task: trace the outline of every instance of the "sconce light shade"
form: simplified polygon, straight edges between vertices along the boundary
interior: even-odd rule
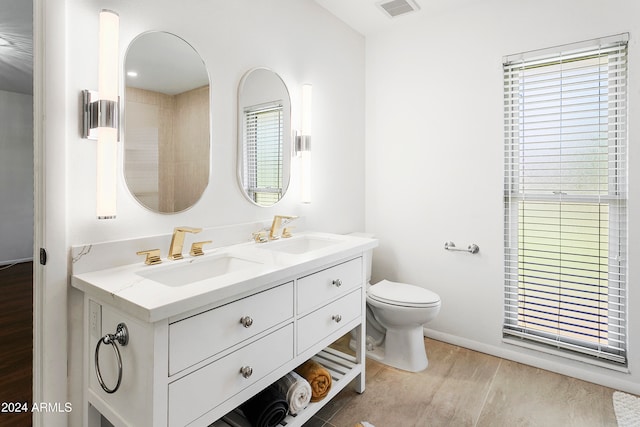
[[[311,117],[312,95],[312,85],[305,83],[302,87],[302,100],[301,123],[301,135],[296,138],[296,149],[300,158],[300,170],[301,200],[302,203],[311,203]]]
[[[116,102],[118,101],[118,78],[119,15],[111,10],[101,10],[100,15],[99,42],[99,84],[98,89],[99,99]]]
[[[301,202],[307,204],[311,203],[311,151],[302,151],[300,155],[300,165],[301,169],[300,173],[301,189]]]
[[[103,128],[99,128],[98,132],[97,153],[96,163],[97,169],[96,207],[98,219],[113,219],[116,217],[117,183],[117,129]]]
[[[312,94],[312,84],[304,84],[302,87],[302,110],[301,127],[301,131],[302,135],[311,135],[311,116]]]
[[[118,13],[108,10],[101,10],[99,27],[98,93],[85,90],[83,94],[84,103],[83,116],[83,138],[97,139],[96,177],[97,215],[98,219],[110,219],[116,217],[117,155],[119,104],[118,106],[119,21]],[[96,132],[91,131],[96,128]]]

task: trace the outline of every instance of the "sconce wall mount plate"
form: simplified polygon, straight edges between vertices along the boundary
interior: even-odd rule
[[[97,91],[82,90],[83,102],[82,112],[83,114],[82,123],[82,138],[93,140],[98,140],[97,127],[111,127],[119,130],[119,96],[117,101],[99,99]]]
[[[311,149],[311,135],[296,135],[295,141],[296,141],[295,147],[295,151],[297,154],[302,152],[303,151],[310,151]]]

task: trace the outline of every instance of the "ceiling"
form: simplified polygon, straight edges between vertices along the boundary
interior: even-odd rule
[[[0,13],[0,38],[9,42],[6,44],[0,39],[0,90],[29,94],[32,94],[33,65],[32,16],[32,2],[28,0],[2,0],[2,13]],[[414,20],[437,16],[442,13],[465,4],[469,4],[478,0],[416,0],[420,10],[393,18],[385,14],[377,4],[381,0],[314,0],[320,5],[336,16],[358,32],[366,36],[381,31],[398,26]]]
[[[0,15],[0,49],[0,90],[28,94],[32,94],[33,66],[33,45],[32,2],[27,0],[2,0],[2,11]]]
[[[360,33],[366,36],[401,25],[410,21],[423,19],[427,17],[435,17],[456,8],[473,3],[479,0],[413,0],[418,4],[419,10],[392,18],[385,14],[381,8],[377,5],[382,0],[314,0],[319,4],[348,25]]]

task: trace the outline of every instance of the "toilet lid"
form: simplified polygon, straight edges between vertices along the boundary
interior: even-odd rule
[[[428,307],[440,304],[440,297],[435,293],[424,288],[418,286],[384,280],[369,287],[368,294],[369,297],[377,301],[390,304],[411,307]]]

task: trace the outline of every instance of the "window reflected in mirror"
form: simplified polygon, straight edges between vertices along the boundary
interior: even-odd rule
[[[246,193],[251,200],[260,205],[270,205],[276,203],[283,196],[283,181],[282,177],[283,159],[283,104],[279,102],[274,104],[247,107],[244,112],[245,131],[244,136],[245,155],[244,162]]]
[[[247,199],[259,206],[270,206],[278,202],[285,194],[289,181],[291,156],[290,103],[288,91],[284,83],[277,74],[267,69],[260,68],[249,71],[240,82],[238,116],[239,126],[238,149],[238,171],[239,183]]]

